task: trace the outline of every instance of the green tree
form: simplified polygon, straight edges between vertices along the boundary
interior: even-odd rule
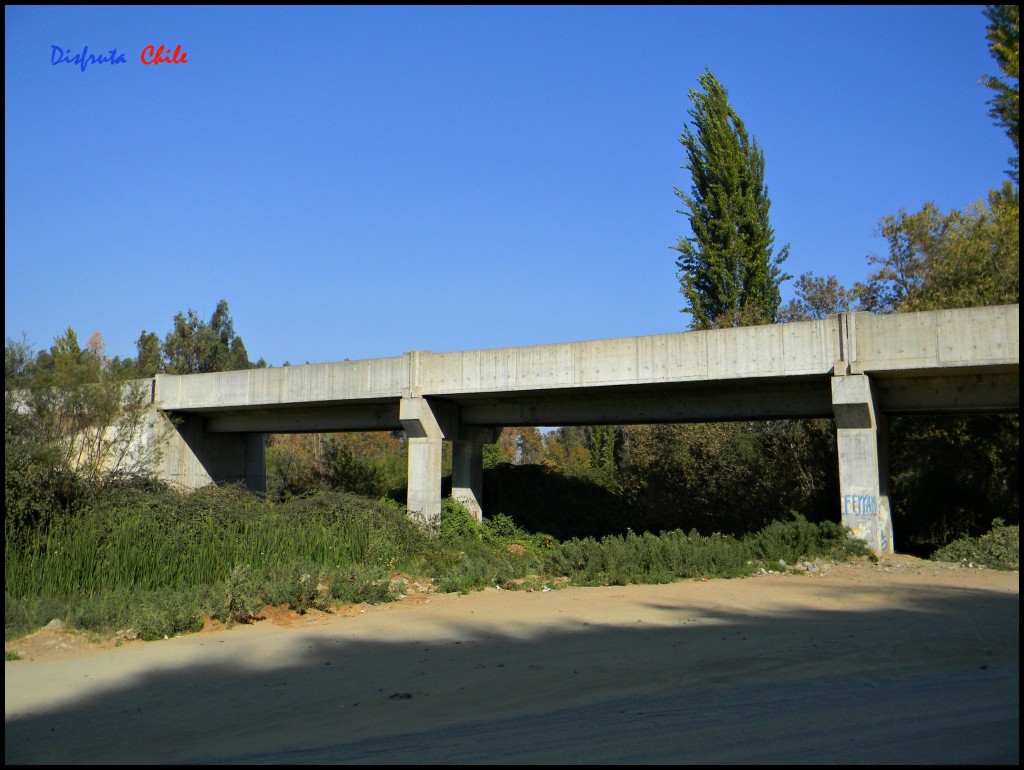
[[[676,187],[676,193],[683,201],[694,237],[680,239],[674,249],[681,253],[676,262],[682,291],[687,303],[683,310],[692,314],[691,328],[704,329],[774,322],[781,301],[780,284],[791,277],[780,270],[788,255],[788,245],[773,255],[774,233],[769,221],[770,204],[764,179],[764,154],[728,101],[726,90],[708,69],[698,78],[704,92],[691,89],[693,128],[687,126],[680,139],[687,152],[687,168],[693,181],[690,195]]]
[[[154,332],[148,332],[143,329],[136,343],[137,355],[135,362],[135,375],[139,377],[152,377],[163,370],[163,356],[158,335]]]
[[[318,489],[333,488],[373,497],[390,495],[396,499],[404,499],[403,491],[407,483],[407,452],[399,432],[355,432],[327,434],[283,434],[271,436],[267,446],[268,493],[277,499],[306,494]]]
[[[880,234],[888,241],[889,251],[885,257],[871,256],[868,261],[879,266],[864,283],[855,285],[854,292],[862,309],[878,313],[902,312],[1019,303],[1019,191],[1009,181],[1001,189],[990,193],[987,202],[976,202],[963,211],[954,210],[944,215],[933,203],[928,203],[918,212],[909,215],[904,209],[880,222]]]
[[[562,426],[551,431],[543,437],[543,464],[568,474],[583,472],[590,468],[590,455],[586,447],[586,428],[579,426]]]
[[[7,535],[16,535],[44,521],[72,510],[93,490],[102,488],[113,479],[149,476],[159,458],[163,444],[158,436],[143,437],[150,429],[150,392],[143,382],[131,381],[124,368],[110,366],[102,354],[101,338],[95,334],[90,349],[81,350],[76,332],[70,328],[47,350],[33,357],[29,343],[7,341],[5,359],[5,515]]]
[[[608,472],[614,472],[615,466],[616,430],[614,426],[608,425],[591,426],[587,431],[587,436],[591,461],[591,467]]]
[[[989,50],[1002,72],[1005,80],[992,76],[987,76],[980,81],[994,91],[995,95],[989,103],[991,107],[989,114],[997,123],[1005,129],[1014,147],[1014,156],[1010,158],[1011,170],[1008,175],[1015,182],[1019,182],[1019,5],[993,5],[986,8],[985,15],[989,19],[988,32]]]
[[[839,493],[835,438],[831,420],[676,424],[626,426],[620,473],[621,490],[635,511],[634,529],[652,531],[695,528],[706,535],[716,532],[739,534],[757,530],[771,522],[798,512],[813,521],[831,516]]]
[[[255,364],[250,363],[244,344],[235,332],[227,301],[221,299],[208,323],[201,320],[196,311],[189,309],[187,314],[178,313],[173,320],[173,327],[164,340],[163,351],[166,361],[165,370],[173,374],[203,373],[244,369],[266,366],[262,359]]]
[[[851,293],[839,283],[835,276],[817,277],[809,272],[798,277],[795,292],[797,296],[779,310],[777,321],[788,322],[825,319],[829,314],[849,311],[851,307]]]

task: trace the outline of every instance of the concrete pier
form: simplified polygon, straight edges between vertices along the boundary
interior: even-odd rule
[[[837,435],[842,523],[867,542],[876,554],[894,553],[893,531],[889,498],[888,444],[887,419],[877,408],[872,386],[866,374],[836,376],[832,378],[832,392]]]

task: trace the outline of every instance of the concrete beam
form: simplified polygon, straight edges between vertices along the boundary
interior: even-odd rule
[[[567,425],[678,423],[684,422],[832,417],[832,407],[826,379],[794,378],[786,381],[747,381],[714,384],[700,383],[641,389],[608,389],[583,393],[579,391],[548,391],[517,393],[511,396],[484,396],[458,399],[459,419],[462,425],[546,426]]]
[[[883,412],[888,415],[919,414],[978,414],[1019,412],[1019,370],[1001,371],[997,369],[983,374],[950,373],[917,377],[890,378],[884,375],[872,377],[874,387]]]
[[[396,401],[381,403],[357,403],[320,406],[313,405],[294,408],[281,407],[270,409],[237,410],[203,413],[206,417],[206,431],[213,433],[248,432],[279,433],[321,433],[355,431],[387,431],[403,429]]]

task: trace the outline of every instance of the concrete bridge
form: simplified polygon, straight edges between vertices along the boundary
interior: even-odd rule
[[[172,415],[174,424],[160,470],[161,477],[186,488],[241,480],[256,491],[265,487],[264,433],[404,430],[408,438],[408,510],[430,520],[440,516],[442,441],[453,441],[453,495],[481,516],[483,445],[495,441],[502,426],[649,423],[834,417],[837,433],[842,521],[880,553],[893,551],[888,479],[886,419],[889,414],[1019,412],[1019,305],[876,316],[866,313],[845,313],[817,321],[560,344],[441,353],[417,351],[390,358],[185,376],[158,375],[152,385],[156,424]]]

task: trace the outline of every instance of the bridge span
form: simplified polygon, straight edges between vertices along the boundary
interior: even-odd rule
[[[875,316],[865,312],[845,313],[815,321],[593,341],[443,353],[416,351],[389,358],[182,376],[158,375],[153,384],[154,430],[171,428],[160,476],[186,489],[239,480],[257,491],[265,487],[264,437],[265,433],[404,430],[408,438],[408,510],[429,520],[440,514],[442,443],[453,441],[453,494],[480,517],[483,444],[494,442],[503,426],[681,422],[833,417],[837,430],[842,521],[880,553],[893,551],[887,460],[886,418],[893,414],[1019,412],[1019,305],[1004,306]]]

